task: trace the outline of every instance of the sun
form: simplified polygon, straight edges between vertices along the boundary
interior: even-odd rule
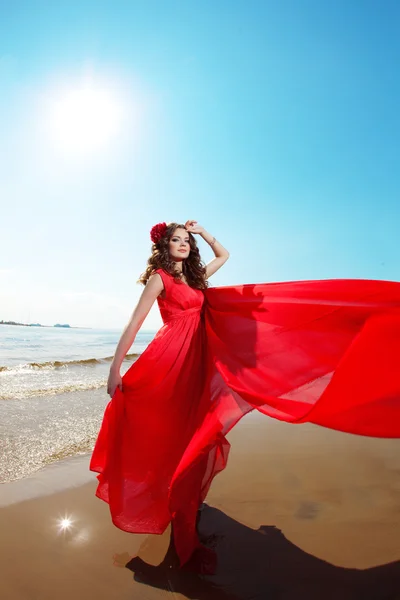
[[[85,84],[80,87],[72,88],[58,93],[51,101],[48,107],[48,121],[49,131],[54,141],[61,149],[79,154],[97,151],[107,145],[119,132],[121,128],[123,117],[122,105],[115,93],[110,89],[92,84]]]

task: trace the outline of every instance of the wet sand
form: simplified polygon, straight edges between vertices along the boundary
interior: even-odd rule
[[[169,544],[169,530],[162,536],[131,535],[116,528],[111,522],[107,504],[95,497],[96,476],[88,471],[89,456],[77,457],[48,467],[26,479],[2,485],[0,489],[2,596],[8,600],[86,599],[107,600],[171,598],[228,599],[355,599],[400,600],[400,440],[384,440],[348,435],[308,425],[287,425],[252,412],[228,436],[232,447],[227,469],[214,480],[199,525],[202,540],[216,551],[219,563],[214,575],[202,576],[186,571],[178,571],[162,563]],[[69,516],[73,526],[60,532],[58,522]]]

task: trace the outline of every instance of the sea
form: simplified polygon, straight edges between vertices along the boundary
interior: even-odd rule
[[[122,331],[118,329],[95,329],[85,328],[25,326],[0,324],[0,482],[4,483],[23,478],[46,466],[62,459],[92,452],[105,409],[110,399],[107,393],[107,381],[111,362]],[[155,337],[156,331],[139,331],[134,342],[121,367],[122,376]]]

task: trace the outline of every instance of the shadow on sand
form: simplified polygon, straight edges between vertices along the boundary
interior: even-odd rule
[[[143,584],[182,594],[188,598],[202,600],[374,600],[400,600],[400,561],[363,570],[345,568],[333,565],[307,553],[289,541],[280,530],[273,526],[262,525],[258,530],[254,530],[236,521],[217,509],[205,505],[199,524],[199,532],[202,542],[213,549],[217,553],[218,567],[212,576],[201,576],[176,566],[176,557],[172,544],[160,566],[153,566],[136,557],[127,563],[125,567],[134,572],[134,579]]]

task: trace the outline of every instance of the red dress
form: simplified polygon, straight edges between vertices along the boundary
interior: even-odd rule
[[[162,269],[157,269],[164,282],[165,293],[157,299],[164,324],[146,349],[123,376],[123,392],[118,388],[108,404],[90,462],[90,470],[99,473],[96,496],[109,503],[112,521],[117,527],[128,532],[161,534],[172,520],[175,546],[182,566],[197,549],[201,551],[195,528],[197,509],[206,496],[214,475],[225,468],[230,446],[225,436],[241,417],[253,409],[280,420],[296,423],[310,422],[337,430],[368,436],[400,438],[400,282],[361,280],[322,280],[216,287],[201,291],[179,282]]]

